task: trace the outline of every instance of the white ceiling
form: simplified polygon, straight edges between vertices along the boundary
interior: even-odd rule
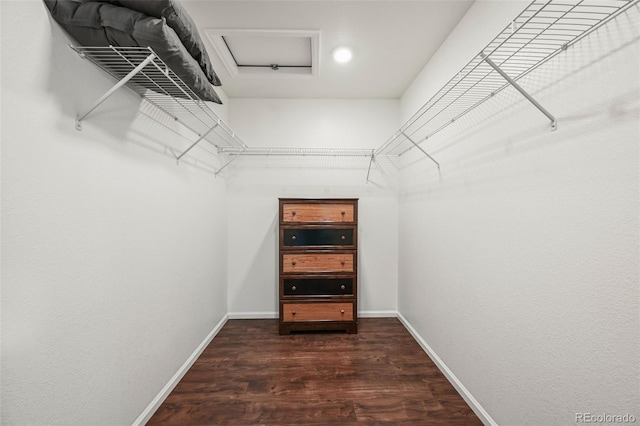
[[[183,4],[196,23],[205,42],[214,67],[222,82],[223,91],[231,98],[360,98],[395,99],[400,97],[425,64],[468,10],[474,0],[385,0],[379,1],[361,0],[183,0]],[[262,73],[232,75],[224,65],[209,39],[205,35],[208,29],[212,33],[220,33],[225,30],[265,30],[289,32],[296,31],[319,31],[318,67],[315,74],[302,76],[274,71],[268,68]],[[331,51],[337,46],[349,46],[353,51],[353,60],[347,64],[335,64],[331,57]]]

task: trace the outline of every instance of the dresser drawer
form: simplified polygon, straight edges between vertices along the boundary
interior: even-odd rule
[[[354,278],[285,278],[283,281],[283,292],[284,296],[337,296],[344,295],[353,296]]]
[[[282,208],[282,217],[281,219],[283,223],[319,223],[328,222],[335,223],[346,222],[351,223],[355,222],[355,206],[351,204],[319,203],[283,203]]]
[[[355,227],[349,228],[305,228],[283,229],[282,236],[282,245],[284,248],[293,247],[307,247],[330,246],[354,246]]]
[[[354,317],[353,303],[336,303],[329,302],[325,303],[283,303],[282,308],[282,318],[284,322],[311,321],[352,321]]]
[[[354,272],[354,253],[316,252],[318,253],[287,253],[281,254],[282,258],[282,273],[302,273],[325,272]]]

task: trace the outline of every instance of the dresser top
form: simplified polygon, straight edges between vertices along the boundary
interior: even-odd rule
[[[360,198],[279,198],[280,201],[287,202],[307,202],[311,203],[316,202],[349,202],[358,201]]]

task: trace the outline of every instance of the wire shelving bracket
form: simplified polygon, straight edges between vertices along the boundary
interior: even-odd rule
[[[104,94],[85,112],[76,116],[76,130],[82,130],[82,121],[124,85],[134,91],[152,105],[167,114],[197,136],[196,140],[180,154],[174,154],[177,162],[202,141],[206,140],[217,148],[230,147],[240,150],[247,149],[246,145],[209,107],[206,102],[202,100],[148,47],[86,47],[70,46],[82,57],[88,59],[116,79],[117,83]],[[217,175],[226,165],[217,170]]]
[[[507,87],[513,87],[551,121],[551,131],[557,128],[557,119],[516,82],[517,81],[581,39],[640,0],[534,0],[493,40],[438,91],[408,120],[374,152],[374,157],[393,155],[400,156],[416,147],[440,168],[438,162],[419,145],[450,125]]]

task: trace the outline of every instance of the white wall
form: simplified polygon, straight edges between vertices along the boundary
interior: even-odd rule
[[[638,5],[527,77],[520,83],[558,118],[559,130],[551,133],[548,120],[513,91],[506,91],[423,145],[443,165],[440,175],[427,159],[403,169],[399,220],[399,311],[498,425],[576,424],[576,413],[633,415],[640,419],[639,282],[639,201],[640,79],[639,10]],[[461,25],[441,49],[449,49],[469,58],[477,49],[465,50],[464,36],[488,21],[474,20]],[[433,75],[454,71],[443,55],[428,64]],[[468,12],[472,14],[483,4],[478,3]]]
[[[131,424],[226,313],[226,191],[224,181],[216,180],[206,164],[215,160],[205,158],[196,165],[197,152],[177,167],[168,149],[184,146],[189,142],[168,132],[144,115],[137,118],[138,98],[126,92],[117,94],[85,121],[83,132],[74,130],[74,114],[85,109],[113,84],[111,79],[72,52],[63,33],[51,22],[42,1],[1,1],[2,55],[2,395],[2,424],[93,425]]]
[[[359,311],[363,314],[388,314],[397,310],[397,194],[375,169],[370,176],[372,182],[366,183],[368,159],[320,158],[241,158],[242,171],[229,173],[229,309],[232,316],[244,317],[269,315],[275,317],[277,313],[277,253],[278,197],[324,198],[359,197]],[[230,123],[251,147],[320,147],[375,148],[398,127],[399,103],[393,100],[343,100],[233,99],[230,104]]]
[[[531,2],[528,0],[476,0],[468,11],[435,54],[431,58],[404,93],[401,99],[401,117],[403,124],[459,71],[469,62],[515,18]]]

